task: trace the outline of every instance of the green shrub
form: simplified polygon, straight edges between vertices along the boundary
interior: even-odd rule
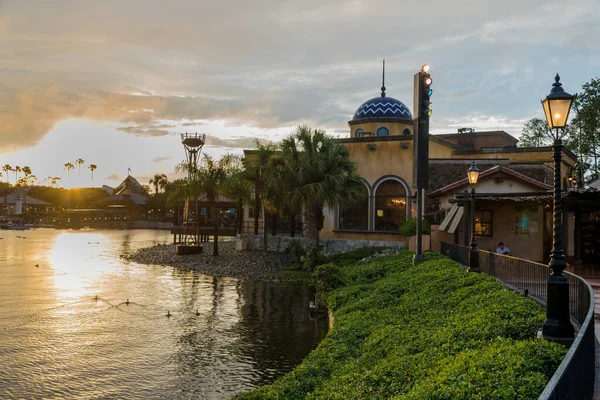
[[[297,268],[301,268],[305,259],[306,255],[306,251],[301,241],[299,240],[292,240],[288,245],[285,251],[286,254],[290,254],[294,259],[294,263]]]
[[[417,227],[417,221],[415,217],[409,217],[401,226],[399,229],[400,234],[407,237],[416,235]],[[423,218],[422,223],[422,234],[431,234],[431,229],[429,221]]]
[[[536,302],[508,290],[490,276],[465,272],[456,262],[427,253],[426,261],[416,266],[411,263],[412,253],[404,252],[395,255],[379,257],[364,262],[348,261],[358,256],[351,254],[334,258],[340,262],[322,265],[314,272],[327,292],[329,308],[335,315],[335,326],[317,348],[296,368],[270,385],[238,395],[238,399],[530,399],[538,397],[566,353],[564,346],[533,338],[546,317],[544,311]]]

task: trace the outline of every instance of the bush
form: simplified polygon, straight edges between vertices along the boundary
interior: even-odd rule
[[[399,229],[399,231],[402,235],[407,237],[416,235],[417,227],[417,221],[415,217],[411,217],[407,219]],[[422,223],[422,234],[431,234],[431,227],[429,221],[423,218]]]
[[[295,262],[295,266],[298,268],[302,268],[306,255],[306,251],[301,241],[297,240],[292,240],[288,245],[286,249],[285,248],[285,253],[290,254],[293,258]]]
[[[314,272],[327,292],[329,306],[335,317],[335,326],[317,348],[296,368],[270,385],[238,395],[237,399],[470,399],[523,399],[538,398],[566,352],[566,347],[534,338],[545,317],[544,310],[536,303],[507,289],[490,276],[465,272],[456,262],[433,256],[417,266],[411,264],[412,253],[404,252],[396,255],[378,257],[366,262],[348,262],[357,255],[337,256],[338,263],[322,265]]]

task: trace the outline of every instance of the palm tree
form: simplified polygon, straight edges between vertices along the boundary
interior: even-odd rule
[[[241,158],[237,156],[231,156],[237,158],[239,161],[234,163],[240,165],[233,165],[231,169],[231,173],[224,183],[224,193],[230,200],[236,204],[237,223],[238,223],[237,229],[238,234],[242,234],[243,214],[243,207],[245,203],[249,203],[252,198],[252,188],[246,176],[244,167],[245,161]]]
[[[323,210],[325,203],[331,208],[343,201],[352,201],[357,199],[363,191],[364,186],[361,177],[356,174],[356,165],[350,158],[349,153],[346,147],[336,142],[321,129],[312,129],[306,126],[299,126],[294,133],[283,140],[279,159],[272,161],[280,167],[269,169],[266,179],[272,182],[285,182],[287,193],[284,200],[287,205],[296,209],[302,209],[307,237],[307,250],[314,252],[319,247],[319,233],[323,226],[324,215]]]
[[[51,181],[51,185],[49,186],[54,187],[57,185],[57,184],[59,180],[60,182],[61,178],[56,176],[54,177],[50,177]]]
[[[22,172],[22,168],[19,166],[15,166],[13,170],[15,173],[15,183],[18,179],[18,173],[21,172]]]
[[[94,170],[98,169],[97,168],[97,165],[93,164],[90,164],[88,168],[90,169],[92,177],[92,182],[94,178]]]
[[[158,194],[160,189],[165,190],[167,185],[168,185],[168,180],[167,176],[163,173],[159,174],[155,174],[149,181],[149,184],[153,186],[155,195]]]
[[[81,158],[78,158],[75,162],[77,165],[78,163],[78,174],[80,177],[80,168],[82,164],[84,164],[85,161]]]
[[[13,170],[12,166],[8,164],[5,164],[2,168],[3,172],[4,170],[6,174],[6,179],[8,185],[9,183],[9,172],[12,172]]]
[[[68,175],[70,175],[70,170],[74,169],[74,165],[72,163],[68,162],[64,164],[64,168],[68,171]]]
[[[259,213],[262,207],[261,194],[264,181],[265,172],[268,167],[270,160],[277,150],[277,146],[272,143],[262,143],[257,139],[255,142],[255,149],[253,158],[247,161],[254,184],[255,195],[254,212],[254,234],[258,236],[258,227]],[[267,230],[266,223],[266,214],[263,218],[263,230]],[[266,236],[263,245],[266,250]]]

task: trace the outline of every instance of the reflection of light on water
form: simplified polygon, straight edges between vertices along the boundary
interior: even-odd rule
[[[102,271],[102,260],[101,253],[106,248],[105,244],[108,240],[104,235],[96,233],[75,233],[65,232],[57,236],[49,254],[49,262],[54,271],[53,277],[56,290],[61,297],[75,297],[87,295],[85,286],[90,283],[90,279]]]

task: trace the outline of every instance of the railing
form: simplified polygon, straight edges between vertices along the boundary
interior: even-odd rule
[[[596,341],[594,329],[594,294],[590,285],[583,278],[565,271],[569,285],[570,317],[578,332],[572,345],[539,399],[547,400],[570,399],[593,399],[595,382],[595,345]],[[533,298],[545,306],[547,301],[547,283],[550,271],[548,266],[527,260],[480,250],[479,255],[479,263],[481,271],[498,279],[510,288]],[[464,265],[468,265],[470,247],[463,246],[441,242],[442,254],[447,254],[454,260]]]

